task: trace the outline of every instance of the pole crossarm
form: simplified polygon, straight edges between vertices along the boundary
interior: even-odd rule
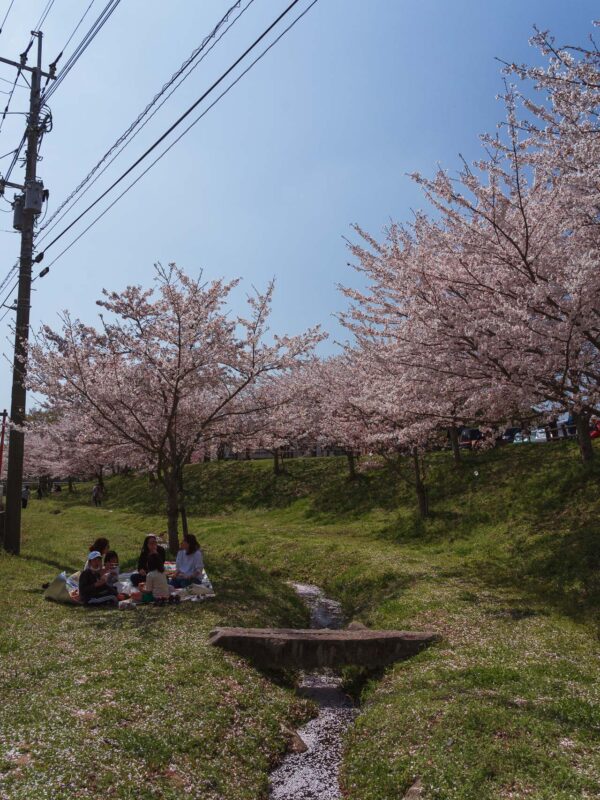
[[[23,185],[7,181],[0,178],[0,195],[4,193],[5,187],[12,188],[19,190],[23,192],[25,187]]]
[[[22,71],[24,70],[33,73],[38,71],[36,67],[30,67],[15,61],[10,60],[0,56],[0,62],[13,66]],[[52,72],[45,72],[40,70],[39,74],[51,80],[56,80],[56,75]]]

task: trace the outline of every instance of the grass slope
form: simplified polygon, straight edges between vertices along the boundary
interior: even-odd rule
[[[278,722],[298,720],[305,711],[284,688],[271,684],[246,664],[206,647],[206,634],[214,624],[302,624],[303,613],[284,581],[289,578],[316,582],[342,601],[349,615],[372,626],[439,630],[443,643],[369,681],[363,690],[363,712],[347,740],[342,779],[350,800],[396,800],[420,777],[426,798],[468,800],[495,798],[600,798],[600,712],[598,618],[600,550],[598,546],[598,468],[580,466],[575,448],[561,442],[471,455],[457,471],[445,453],[434,455],[431,466],[432,518],[423,524],[414,515],[412,495],[383,469],[370,470],[354,483],[347,481],[344,458],[286,461],[287,475],[275,479],[268,463],[218,463],[189,467],[187,480],[193,529],[201,537],[218,597],[214,604],[174,610],[144,609],[130,615],[62,608],[41,602],[38,586],[60,566],[77,567],[88,541],[107,532],[125,562],[133,559],[143,531],[164,529],[161,498],[143,477],[112,479],[106,508],[97,511],[86,504],[88,494],[32,503],[26,514],[25,557],[0,559],[8,626],[0,633],[3,669],[0,684],[6,702],[0,712],[0,789],[9,797],[95,797],[115,778],[112,797],[264,798],[268,765],[284,745]]]

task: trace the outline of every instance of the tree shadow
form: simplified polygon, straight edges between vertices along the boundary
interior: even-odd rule
[[[60,572],[64,571],[68,574],[72,574],[82,568],[81,564],[75,567],[71,565],[70,566],[66,566],[62,563],[52,559],[49,559],[30,554],[24,554],[19,557],[25,561],[34,562],[53,567]]]
[[[156,607],[150,604],[137,606],[134,610],[120,611],[100,607],[86,610],[90,626],[103,633],[125,629],[134,629],[141,639],[160,638],[168,634],[174,620],[200,613],[209,604],[211,615],[217,615],[216,625],[252,627],[304,627],[308,625],[308,612],[291,587],[285,582],[270,575],[266,570],[251,562],[237,557],[223,558],[208,556],[211,579],[217,597],[198,602],[185,602],[177,606]]]
[[[600,543],[596,518],[577,522],[573,521],[563,527],[548,519],[535,536],[522,537],[513,543],[504,559],[491,562],[479,561],[473,566],[473,570],[479,580],[490,586],[518,588],[541,603],[552,604],[568,615],[580,620],[591,620],[600,623]]]

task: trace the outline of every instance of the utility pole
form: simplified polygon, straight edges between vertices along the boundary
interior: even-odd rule
[[[3,510],[4,506],[4,485],[2,479],[2,470],[4,450],[4,445],[6,425],[6,421],[8,414],[5,408],[1,413],[2,421],[0,435],[0,510]],[[0,541],[3,536],[3,532],[0,532]]]
[[[26,53],[22,54],[20,64],[0,57],[4,62],[31,73],[30,105],[26,131],[27,145],[25,160],[25,186],[6,182],[0,183],[0,192],[7,186],[21,190],[22,194],[15,197],[13,227],[21,231],[20,268],[16,314],[14,356],[10,415],[11,423],[9,438],[4,546],[7,551],[17,555],[20,551],[21,505],[24,453],[24,437],[23,426],[25,422],[27,353],[29,328],[34,229],[35,220],[41,211],[43,202],[47,197],[41,181],[37,179],[38,150],[40,137],[41,83],[42,75],[52,79],[55,75],[42,72],[42,32],[32,30],[32,36],[37,38],[37,67],[26,67]]]

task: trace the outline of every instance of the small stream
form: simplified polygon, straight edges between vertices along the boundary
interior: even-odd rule
[[[340,677],[330,670],[321,670],[317,672],[303,673],[297,689],[299,695],[315,701],[320,707],[318,716],[297,732],[308,748],[305,752],[287,754],[281,765],[271,773],[271,783],[270,800],[338,800],[341,796],[338,780],[339,767],[342,753],[342,737],[357,716],[358,710],[350,697],[343,691]],[[291,585],[310,610],[311,628],[341,629],[345,622],[340,603],[325,597],[317,586],[295,583]]]

